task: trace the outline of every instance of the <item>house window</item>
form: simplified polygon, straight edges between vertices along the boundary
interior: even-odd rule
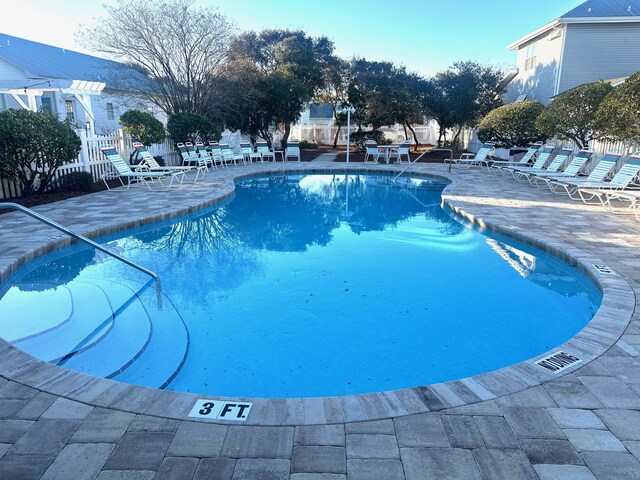
[[[107,119],[110,120],[114,120],[114,107],[113,103],[108,102],[106,105]]]
[[[50,97],[41,97],[41,110],[46,113],[50,113],[49,114],[53,113],[53,107],[52,98]]]
[[[72,100],[66,100],[65,102],[66,120],[70,122],[71,124],[75,124],[74,104]]]
[[[527,47],[525,51],[525,71],[531,70],[535,67],[537,63],[536,54],[536,45],[532,44]]]

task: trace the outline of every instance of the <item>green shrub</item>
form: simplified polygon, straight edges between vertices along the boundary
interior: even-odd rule
[[[640,144],[640,71],[631,76],[622,84],[611,91],[600,104],[594,119],[594,130],[598,131],[598,136],[612,141],[634,141]]]
[[[536,120],[536,128],[542,132],[547,138],[555,137],[566,140],[573,140],[581,148],[586,148],[594,136],[594,120],[596,112],[602,101],[614,88],[607,82],[600,81],[579,86],[567,91],[556,97],[552,101]]]
[[[364,143],[368,140],[372,140],[379,144],[384,144],[385,138],[384,133],[378,130],[373,130],[369,131],[360,131],[352,132],[350,136],[350,140],[356,147],[360,151],[364,151]]]
[[[210,121],[206,117],[196,114],[184,112],[180,112],[170,116],[167,125],[167,129],[172,140],[177,143],[189,141],[193,143],[201,141],[218,140],[221,136],[221,128]]]
[[[299,145],[300,149],[315,149],[318,147],[317,143],[313,143],[305,140],[303,140],[299,142]]]
[[[25,195],[44,192],[53,184],[58,167],[76,160],[81,148],[81,143],[80,139],[67,123],[59,121],[57,117],[49,113],[10,109],[0,112],[0,176],[15,180],[20,186]]]
[[[163,124],[150,113],[137,110],[129,110],[120,117],[120,123],[124,129],[133,139],[147,146],[156,143],[160,143],[165,140],[166,134]]]
[[[482,142],[493,141],[497,143],[499,147],[510,148],[519,146],[523,147],[540,140],[544,140],[545,136],[536,128],[536,120],[545,107],[538,101],[525,101],[505,105],[490,111],[480,122],[478,128],[478,137]]]
[[[66,192],[91,192],[94,188],[94,182],[92,174],[88,172],[69,172],[61,177],[57,182],[57,189]]]

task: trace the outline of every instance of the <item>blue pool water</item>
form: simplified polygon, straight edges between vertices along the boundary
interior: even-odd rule
[[[539,355],[572,337],[588,323],[600,304],[600,294],[592,283],[571,267],[553,257],[509,239],[465,226],[440,207],[442,190],[446,184],[436,179],[406,179],[395,185],[387,175],[296,175],[249,179],[238,184],[233,200],[170,222],[159,223],[99,239],[124,256],[158,273],[163,281],[162,307],[159,311],[154,290],[143,274],[79,244],[47,255],[23,268],[0,288],[0,335],[35,356],[80,371],[140,385],[225,396],[270,397],[302,397],[340,395],[404,388],[460,378],[500,368]]]

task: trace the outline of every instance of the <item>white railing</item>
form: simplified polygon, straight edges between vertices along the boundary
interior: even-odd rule
[[[133,149],[133,141],[121,128],[110,135],[92,135],[88,136],[84,129],[77,132],[81,140],[81,151],[75,161],[64,165],[57,170],[55,177],[57,181],[70,172],[88,172],[92,174],[94,181],[100,181],[104,172],[111,170],[111,165],[99,149],[107,147],[115,147],[127,162]],[[167,165],[179,165],[179,158],[171,140],[167,138],[163,143],[153,145],[148,149],[153,156],[161,155]],[[7,179],[0,179],[0,199],[16,198],[21,196],[22,192],[16,183]]]

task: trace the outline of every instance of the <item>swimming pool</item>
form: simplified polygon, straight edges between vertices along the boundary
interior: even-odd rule
[[[218,395],[260,397],[310,397],[397,389],[459,378],[499,368],[538,355],[574,336],[591,318],[600,304],[600,294],[590,282],[571,267],[543,253],[496,235],[479,233],[463,225],[440,207],[440,193],[446,184],[435,179],[409,179],[399,186],[383,175],[292,175],[240,181],[234,200],[177,221],[156,224],[103,239],[127,257],[159,273],[164,282],[165,299],[162,311],[157,311],[153,291],[143,286],[147,279],[124,265],[77,245],[32,262],[4,285],[0,308],[0,335],[32,354],[70,368],[131,383]]]

